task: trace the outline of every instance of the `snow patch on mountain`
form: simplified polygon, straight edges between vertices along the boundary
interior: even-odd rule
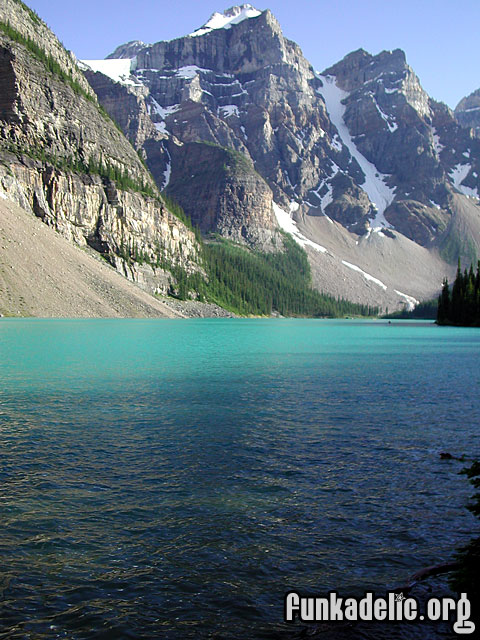
[[[350,95],[336,85],[335,76],[323,76],[316,74],[323,84],[317,91],[324,99],[328,113],[332,122],[335,126],[344,145],[349,149],[350,153],[358,162],[365,176],[365,181],[361,186],[377,210],[377,214],[372,222],[372,227],[391,227],[383,215],[385,210],[393,201],[395,194],[395,188],[389,187],[386,183],[387,176],[379,172],[376,167],[363,156],[356,146],[344,121],[345,105],[341,102]]]
[[[187,79],[191,79],[195,77],[199,72],[209,72],[212,70],[201,68],[195,65],[187,65],[176,70],[176,76],[182,78]]]
[[[83,64],[88,69],[94,72],[99,72],[109,77],[114,81],[124,85],[139,86],[139,83],[134,81],[131,76],[131,72],[135,69],[136,58],[128,58],[124,59],[89,60],[79,60],[81,68]]]
[[[226,105],[218,108],[219,115],[223,116],[224,117],[229,117],[233,115],[237,116],[238,118],[239,114],[239,111],[238,106],[234,105]]]
[[[163,119],[172,114],[176,112],[180,109],[180,104],[173,105],[166,107],[162,107],[154,98],[150,97],[151,102],[148,106],[149,115],[153,114],[157,114]]]
[[[273,208],[278,223],[281,229],[292,235],[295,241],[302,247],[309,246],[322,253],[327,253],[327,249],[324,247],[306,238],[299,230],[296,223],[291,216],[291,214],[283,210],[280,206],[273,202]],[[292,202],[290,206],[290,211],[293,212],[299,208],[298,203]]]
[[[382,111],[382,110],[375,99],[375,104],[377,111],[378,111],[382,118],[386,123],[390,132],[392,133],[398,129],[398,125],[395,120],[395,119],[390,117]]]
[[[434,148],[437,155],[438,156],[444,148],[444,145],[441,144],[440,139],[436,130],[435,127],[431,126],[430,127],[434,144]]]
[[[322,213],[325,215],[325,210],[328,205],[333,201],[333,188],[330,182],[340,169],[338,165],[334,162],[332,162],[332,172],[330,176],[321,181],[319,185],[316,190],[312,190],[320,200],[321,204],[320,204]],[[322,195],[320,195],[320,191],[324,189],[325,186],[328,190]]]
[[[239,23],[247,19],[259,16],[262,12],[256,9],[251,4],[241,4],[243,5],[233,7],[222,13],[215,12],[204,26],[189,34],[190,37],[197,37],[218,29],[230,29],[234,25]]]
[[[406,300],[406,310],[408,311],[412,311],[419,303],[419,301],[413,297],[403,293],[397,290],[394,290],[396,294],[402,297]]]
[[[479,196],[477,188],[472,188],[462,184],[463,180],[467,177],[471,170],[471,164],[462,164],[458,163],[450,172],[450,178],[451,178],[455,188],[468,197],[479,198]]]
[[[368,281],[370,281],[379,286],[383,289],[387,291],[387,286],[380,280],[371,275],[364,271],[356,265],[350,263],[342,259],[342,264],[349,268],[362,274],[364,278]]]

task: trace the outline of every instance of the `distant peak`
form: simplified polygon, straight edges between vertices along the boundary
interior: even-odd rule
[[[193,37],[203,35],[213,30],[222,29],[230,29],[232,25],[237,24],[247,19],[259,16],[263,12],[258,10],[249,4],[241,4],[243,5],[234,6],[226,10],[222,13],[214,12],[206,24],[189,35]]]

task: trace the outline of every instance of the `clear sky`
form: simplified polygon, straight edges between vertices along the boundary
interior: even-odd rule
[[[434,98],[454,108],[460,99],[480,87],[480,0],[463,0],[457,3],[453,0],[306,0],[264,0],[250,3],[260,10],[269,8],[279,21],[286,36],[298,43],[315,69],[320,71],[343,58],[346,54],[361,47],[374,54],[386,49],[402,48],[406,53],[408,62],[418,75],[425,90]],[[131,40],[140,40],[149,43],[181,37],[203,25],[214,11],[222,11],[236,3],[230,0],[75,0],[25,0],[54,31],[61,41],[81,59],[100,59],[111,53],[118,45]]]

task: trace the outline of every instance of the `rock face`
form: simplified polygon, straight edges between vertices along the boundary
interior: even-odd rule
[[[455,116],[460,125],[467,128],[472,128],[476,137],[480,139],[480,88],[461,100],[455,109]]]
[[[166,207],[151,198],[124,190],[117,190],[113,182],[105,184],[99,176],[78,175],[26,158],[23,164],[14,160],[7,166],[0,163],[0,187],[8,199],[34,214],[69,240],[81,246],[89,246],[99,252],[128,279],[136,282],[149,293],[166,293],[172,281],[165,263],[181,267],[190,272],[198,270],[195,238]]]
[[[35,217],[7,199],[0,198],[0,316],[75,317],[176,317],[189,314],[187,305],[185,310],[172,308],[125,279],[93,251],[75,246]]]
[[[253,163],[241,153],[215,145],[198,142],[194,142],[172,147],[172,164],[174,168],[169,184],[168,192],[180,204],[203,233],[216,232],[237,243],[244,243],[267,251],[273,248],[282,246],[272,209],[272,192],[266,183],[254,169]]]
[[[15,31],[0,31],[0,80],[2,84],[0,111],[0,188],[9,199],[36,215],[67,238],[81,245],[87,244],[107,258],[119,271],[151,292],[165,292],[173,281],[167,267],[178,266],[188,272],[199,271],[198,246],[193,233],[169,211],[160,198],[154,182],[132,146],[99,106],[95,95],[72,58],[43,23],[21,3],[10,0],[0,0],[1,19],[4,24],[8,21]],[[38,49],[20,42],[17,34],[31,38]]]
[[[228,11],[240,17],[236,25],[229,13],[215,14],[205,27],[184,38],[148,45],[137,42],[122,45],[108,57],[112,65],[118,59],[131,60],[127,89],[114,82],[107,92],[99,73],[87,75],[100,99],[117,121],[125,121],[125,105],[120,95],[126,90],[138,97],[138,127],[144,131],[145,112],[165,138],[155,144],[153,135],[143,145],[150,168],[158,184],[168,190],[166,172],[172,157],[182,157],[173,148],[180,143],[207,141],[239,151],[254,162],[255,170],[267,181],[277,203],[285,208],[299,204],[300,213],[317,216],[325,214],[355,233],[365,234],[373,226],[398,226],[398,230],[422,245],[440,244],[451,217],[449,194],[459,191],[473,197],[479,187],[477,165],[478,147],[467,130],[459,127],[450,109],[428,98],[400,49],[373,56],[360,49],[318,76],[296,45],[286,39],[270,11],[258,12],[246,4]],[[140,147],[137,131],[130,138]],[[255,215],[251,215],[250,225],[255,225]]]
[[[158,183],[171,192],[164,174],[172,157],[179,158],[178,148],[182,143],[209,142],[242,153],[272,190],[276,201],[288,208],[291,199],[307,195],[308,187],[317,185],[327,144],[322,139],[334,134],[321,97],[316,92],[317,80],[312,68],[302,55],[298,46],[284,38],[278,23],[268,10],[257,16],[233,25],[231,29],[219,29],[173,41],[141,46],[138,42],[121,46],[110,59],[135,57],[127,90],[138,95],[138,84],[148,88],[149,94],[144,99],[149,117],[166,139],[156,145],[150,140],[145,146],[147,163]],[[277,225],[271,213],[251,208],[248,234],[243,235],[243,241],[255,244],[257,237],[264,248],[265,224],[269,216],[269,231],[273,239]],[[101,101],[117,121],[122,119],[121,93],[126,89],[117,83],[116,95],[118,99],[110,100],[98,74],[89,73],[88,77]],[[225,219],[229,214],[226,210],[218,219]],[[253,193],[251,201],[254,207],[257,199]],[[250,184],[257,190],[258,179]],[[227,202],[228,194],[225,190],[223,200]],[[232,220],[232,226],[243,226]],[[221,171],[221,164],[213,170]],[[172,164],[172,178],[176,170]]]
[[[390,274],[385,287],[378,285],[377,299],[394,306],[394,297],[406,300],[405,294],[385,294],[386,289],[405,291],[409,259],[423,257],[426,282],[406,294],[423,297],[436,293],[445,274],[449,276],[458,256],[467,264],[480,253],[480,145],[448,107],[429,98],[400,50],[386,51],[374,56],[360,49],[321,73],[315,72],[296,44],[286,39],[270,10],[261,12],[246,4],[219,14],[214,14],[207,24],[189,36],[151,45],[136,41],[119,46],[100,66],[92,61],[87,76],[102,103],[142,152],[158,185],[180,202],[203,232],[215,231],[236,241],[264,249],[275,249],[277,224],[291,232],[309,251],[314,278],[321,288],[342,295],[341,282],[360,277],[370,283],[381,282],[383,269]],[[373,301],[371,291],[347,288],[354,299]],[[232,154],[243,154],[244,163],[229,163]],[[321,257],[327,247],[337,266]],[[278,221],[273,218],[269,204],[273,195]],[[395,254],[397,263],[387,266],[385,261]],[[119,77],[119,65],[128,70]],[[353,273],[348,263],[361,269]]]
[[[374,56],[360,49],[321,73],[315,71],[296,44],[285,38],[273,14],[243,5],[213,16],[204,27],[183,38],[149,45],[137,40],[120,46],[104,61],[82,61],[83,78],[75,62],[43,25],[36,30],[36,19],[15,0],[0,0],[16,29],[37,38],[65,73],[47,71],[46,64],[4,34],[0,37],[0,135],[5,153],[16,153],[16,168],[1,173],[2,188],[68,237],[102,251],[116,267],[151,290],[164,291],[171,279],[167,267],[176,265],[189,272],[199,270],[198,249],[193,234],[158,201],[145,195],[157,187],[178,202],[204,234],[217,233],[254,249],[273,252],[281,247],[279,228],[289,231],[308,252],[317,288],[358,301],[391,306],[437,294],[444,276],[452,277],[458,256],[467,264],[480,254],[480,141],[460,117],[425,93],[401,50],[386,51]],[[96,97],[128,138],[128,142],[98,107]],[[461,113],[473,113],[475,101],[462,106]],[[412,272],[411,260],[421,261]]]
[[[408,66],[403,51],[384,52],[374,57],[360,49],[324,72],[325,84],[322,90],[332,111],[336,108],[343,110],[343,122],[348,131],[343,133],[343,140],[357,158],[366,177],[365,187],[377,209],[376,222],[386,222],[411,239],[424,246],[441,243],[452,216],[452,194],[458,191],[468,196],[477,197],[480,184],[478,178],[480,148],[469,132],[458,125],[449,108],[429,98],[422,88],[417,77]],[[335,89],[324,87],[334,79]],[[381,195],[375,203],[375,188]]]

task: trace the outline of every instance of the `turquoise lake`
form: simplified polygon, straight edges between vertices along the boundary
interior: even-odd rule
[[[302,629],[283,625],[283,596],[289,589],[322,596],[332,589],[346,595],[384,591],[404,583],[417,569],[451,559],[453,550],[474,535],[475,519],[464,507],[473,489],[459,472],[463,463],[440,459],[439,452],[480,456],[480,330],[442,327],[420,322],[231,319],[173,320],[70,320],[0,319],[0,638],[137,639],[232,638],[289,638]]]

